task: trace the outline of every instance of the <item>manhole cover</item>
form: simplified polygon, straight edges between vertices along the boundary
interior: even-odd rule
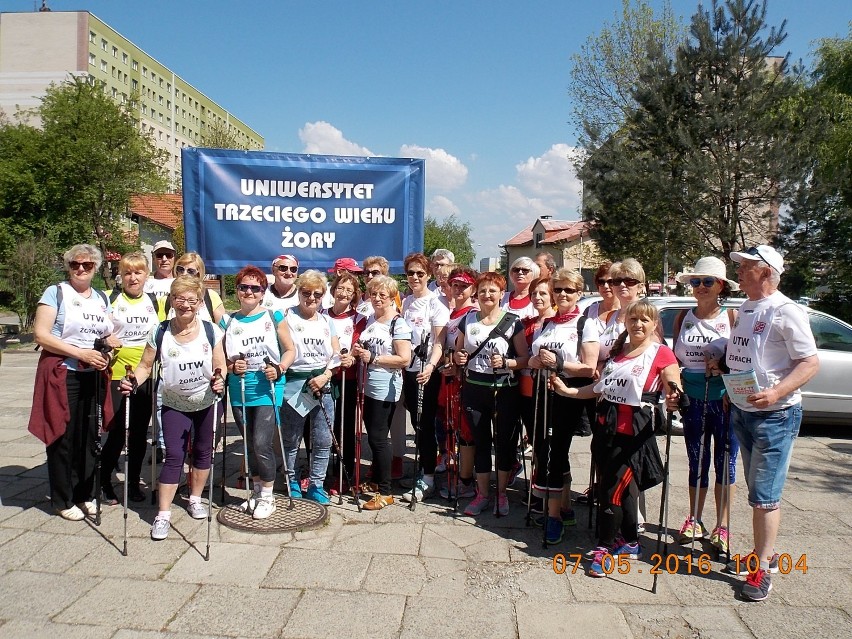
[[[322,527],[328,519],[328,511],[326,507],[310,500],[298,499],[293,499],[293,508],[289,509],[289,498],[276,494],[275,498],[276,510],[268,519],[256,520],[249,514],[242,511],[239,507],[242,501],[227,505],[220,509],[217,516],[217,520],[220,524],[233,529],[256,533],[266,534],[309,530]]]

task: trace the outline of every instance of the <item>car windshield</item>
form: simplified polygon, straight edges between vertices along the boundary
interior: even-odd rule
[[[816,342],[817,348],[822,349],[852,352],[852,330],[833,319],[822,315],[811,314],[809,317],[812,331]]]

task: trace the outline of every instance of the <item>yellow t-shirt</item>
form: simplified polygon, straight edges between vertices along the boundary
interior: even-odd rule
[[[157,299],[148,294],[143,293],[140,297],[134,299],[121,292],[111,303],[114,328],[113,335],[122,342],[122,347],[116,349],[111,366],[112,380],[122,379],[126,374],[126,368],[128,364],[133,370],[138,365],[144,351],[146,339],[150,333],[151,329],[165,319],[163,299]]]

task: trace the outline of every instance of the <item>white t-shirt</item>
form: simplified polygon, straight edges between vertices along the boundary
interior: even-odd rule
[[[534,307],[529,295],[522,298],[517,298],[513,297],[513,293],[505,292],[501,300],[501,308],[512,313],[522,320],[528,317],[537,317],[538,313]]]
[[[277,297],[272,291],[272,285],[266,289],[261,303],[264,308],[274,311],[278,311],[285,313],[289,309],[299,304],[299,296],[295,286],[293,287],[291,294],[284,297]]]
[[[505,334],[505,338],[501,336],[491,337],[493,331],[503,318],[502,314],[495,324],[485,325],[480,320],[478,312],[465,315],[464,336],[464,348],[470,355],[478,348],[480,344],[487,340],[485,345],[474,358],[468,360],[466,367],[471,372],[486,374],[513,374],[507,369],[492,369],[491,364],[491,356],[497,354],[507,358],[513,337],[517,333],[523,333],[523,326],[519,319],[511,313],[505,313],[514,317],[514,321]]]
[[[761,390],[771,387],[790,372],[797,361],[818,354],[805,309],[777,291],[767,297],[757,301],[746,300],[739,309],[739,314],[731,333],[728,345],[726,363],[732,372],[742,372],[754,370]],[[744,409],[750,412],[779,410],[802,402],[799,388],[769,407],[762,409],[751,407]]]
[[[709,345],[720,338],[727,339],[730,335],[731,328],[727,309],[722,308],[717,317],[706,319],[699,319],[694,314],[694,309],[689,309],[683,319],[679,336],[675,336],[674,351],[678,360],[686,370],[704,373],[706,368],[705,357],[705,351]]]
[[[163,297],[169,295],[171,286],[175,278],[171,277],[158,279],[152,276],[147,278],[143,287],[143,293],[152,293],[157,297]]]
[[[385,323],[376,320],[374,315],[367,320],[366,326],[360,337],[360,341],[365,344],[368,350],[377,357],[394,354],[392,340],[411,340],[411,330],[404,319],[400,316]],[[402,369],[391,369],[374,363],[368,366],[365,393],[369,398],[385,401],[398,401],[401,395],[402,387]],[[393,324],[393,336],[389,335]]]
[[[583,315],[578,315],[575,319],[561,323],[545,320],[545,325],[534,332],[531,350],[532,356],[537,356],[540,349],[544,348],[551,352],[560,354],[564,363],[579,363],[578,352],[578,332],[577,327],[579,319]],[[587,343],[591,342],[596,343],[599,339],[596,322],[586,319],[583,328],[582,342]],[[560,377],[572,377],[572,375],[560,370]]]
[[[428,351],[425,362],[429,362],[434,348],[434,331],[449,324],[450,313],[448,308],[441,303],[436,293],[431,292],[421,298],[416,298],[412,295],[407,296],[403,302],[402,315],[412,330],[412,348],[419,346],[427,335],[429,336]],[[407,371],[420,371],[420,359],[412,356],[412,363],[407,367]]]
[[[164,332],[160,352],[160,388],[163,405],[183,412],[193,412],[210,406],[215,400],[216,396],[210,385],[213,374],[213,348],[210,343],[204,325],[200,324],[197,336],[190,342],[184,344],[177,342],[169,329]],[[213,325],[214,345],[223,339],[224,333],[219,327]],[[152,329],[147,344],[156,349],[156,336],[158,326]]]

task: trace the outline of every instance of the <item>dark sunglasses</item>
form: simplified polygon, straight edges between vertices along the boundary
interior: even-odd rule
[[[298,266],[277,265],[276,268],[279,272],[284,273],[289,272],[294,274],[298,272]]]
[[[382,270],[367,270],[369,271],[365,271],[365,275],[368,275],[374,277],[382,274]]]
[[[320,291],[315,291],[311,292],[311,291],[300,290],[299,292],[302,297],[309,299],[312,297],[316,300],[320,299],[324,296],[324,292]]]
[[[78,261],[69,261],[69,267],[73,270],[77,270],[81,268],[88,272],[92,270],[95,266],[95,262],[91,261],[80,262]]]
[[[422,278],[428,275],[425,271],[420,271],[408,270],[407,272],[407,276],[411,277],[415,277]]]
[[[191,276],[199,276],[199,270],[195,268],[180,266],[180,265],[175,267],[175,271],[178,275],[187,274]]]
[[[612,279],[598,279],[596,282],[597,286],[603,286],[607,285],[611,286],[612,285],[614,280]]]
[[[698,288],[702,283],[705,288],[710,288],[716,284],[717,279],[713,277],[707,277],[701,278],[696,277],[688,279],[689,283],[692,288]]]
[[[574,294],[578,292],[578,289],[565,287],[554,287],[554,292],[558,294],[562,293],[569,294]]]
[[[527,274],[531,272],[531,269],[522,267],[514,267],[511,269],[512,273],[519,274]]]
[[[238,290],[243,293],[247,293],[250,292],[254,294],[260,294],[263,290],[262,286],[258,285],[242,284],[238,284],[237,287]]]
[[[756,256],[768,266],[774,270],[778,270],[769,263],[759,251],[758,247],[752,247],[744,252],[749,255]]]
[[[162,259],[166,258],[169,259],[173,259],[175,255],[175,253],[166,251],[167,252],[159,252],[155,254],[155,258],[158,259]]]
[[[611,281],[614,286],[620,286],[622,283],[629,287],[635,286],[641,283],[638,279],[630,278],[613,278]]]

